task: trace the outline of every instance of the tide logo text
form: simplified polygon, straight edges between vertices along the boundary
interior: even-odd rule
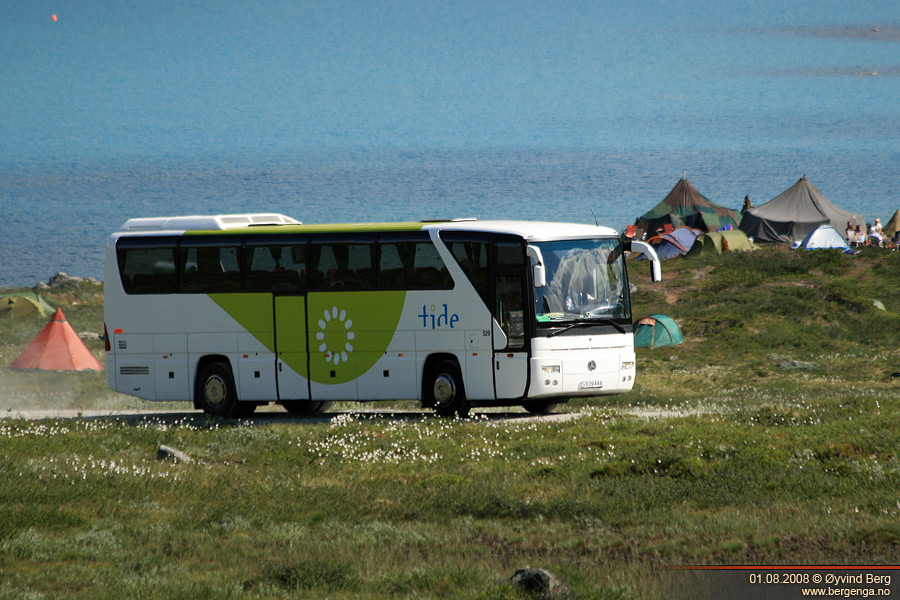
[[[457,313],[448,314],[448,304],[442,304],[443,312],[436,312],[435,305],[431,305],[430,310],[424,304],[422,312],[418,317],[423,319],[423,328],[428,329],[435,329],[447,326],[452,329],[459,320],[459,317]]]

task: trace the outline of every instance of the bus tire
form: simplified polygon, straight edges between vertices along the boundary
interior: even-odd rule
[[[537,402],[529,402],[522,405],[526,411],[532,414],[548,414],[553,412],[557,407],[559,403],[535,401]]]
[[[470,406],[466,398],[461,372],[455,361],[444,360],[434,364],[427,373],[424,382],[424,392],[426,404],[433,406],[436,413],[441,416],[452,416],[456,414],[463,418],[468,417]]]
[[[197,396],[199,406],[206,414],[226,418],[237,418],[251,414],[256,408],[256,403],[239,403],[230,364],[219,362],[215,362],[206,366],[202,371],[197,381]]]
[[[325,401],[284,401],[280,403],[288,413],[298,415],[323,413],[331,408],[334,403]]]

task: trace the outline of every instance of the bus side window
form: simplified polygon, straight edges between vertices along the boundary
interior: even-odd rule
[[[453,281],[442,259],[434,246],[431,242],[416,243],[414,270],[422,289],[453,289]]]
[[[313,243],[310,249],[310,288],[317,290],[328,289],[330,280],[332,279],[337,265],[331,245],[318,243]]]
[[[180,290],[186,292],[195,292],[202,293],[238,290],[240,286],[240,277],[239,246],[207,246],[187,247],[182,245],[180,257],[181,269]]]
[[[312,264],[310,287],[314,289],[330,289],[334,290],[351,289],[369,289],[374,288],[375,273],[373,266],[373,245],[362,243],[323,242],[313,244],[310,263]]]
[[[347,262],[347,269],[352,275],[351,282],[349,286],[345,284],[345,288],[358,285],[358,289],[370,289],[375,287],[375,272],[373,266],[373,244],[349,244],[347,250],[348,257]]]
[[[175,289],[175,272],[174,247],[166,248],[119,248],[118,253],[118,258],[123,287],[127,294],[172,293]]]
[[[281,291],[298,290],[305,286],[306,260],[306,249],[305,245],[284,246],[280,245],[264,246],[248,246],[246,250],[246,285],[248,290],[255,291]]]
[[[378,278],[378,287],[388,289],[425,290],[452,289],[453,283],[445,264],[431,241],[391,241],[379,243]]]
[[[403,289],[404,274],[407,268],[411,270],[414,256],[410,256],[409,248],[412,244],[405,242],[390,242],[378,244],[378,270],[377,275],[378,287],[389,289]]]
[[[488,304],[488,241],[459,241],[449,243],[450,251],[483,300]]]

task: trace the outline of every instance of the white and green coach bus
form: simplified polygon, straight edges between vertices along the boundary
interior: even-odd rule
[[[249,214],[131,219],[108,239],[105,266],[106,371],[109,388],[149,400],[190,402],[207,413],[228,418],[246,416],[258,406],[276,401],[292,412],[318,412],[336,401],[415,400],[443,415],[466,415],[471,406],[521,405],[536,414],[572,397],[627,392],[634,385],[635,367],[629,287],[623,244],[614,229],[579,224],[461,220],[408,223],[306,225],[279,214]],[[654,279],[659,279],[659,262],[649,245],[633,242],[652,262]]]

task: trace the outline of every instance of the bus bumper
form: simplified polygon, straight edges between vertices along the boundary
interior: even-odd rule
[[[582,351],[584,352],[567,352],[565,359],[545,358],[531,358],[530,372],[531,376],[528,397],[533,398],[559,396],[589,396],[621,393],[629,391],[633,388],[635,375],[635,353],[618,351],[614,352]]]

